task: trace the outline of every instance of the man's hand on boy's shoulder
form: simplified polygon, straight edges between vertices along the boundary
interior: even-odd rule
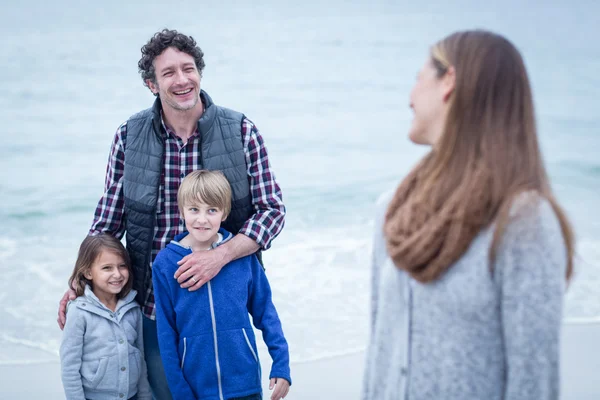
[[[254,253],[259,249],[259,245],[252,239],[242,234],[238,234],[225,243],[212,250],[198,251],[194,251],[190,254],[186,256],[178,262],[179,267],[174,276],[182,288],[186,288],[190,291],[196,291],[218,274],[225,265],[234,260]]]
[[[213,250],[195,251],[181,259],[178,263],[179,267],[175,273],[174,277],[179,283],[181,288],[186,288],[190,291],[196,291],[218,274],[227,261],[227,260],[218,248]]]
[[[269,389],[272,390],[275,388],[271,396],[271,400],[279,400],[285,398],[289,392],[290,384],[286,379],[282,378],[272,378],[270,381]]]

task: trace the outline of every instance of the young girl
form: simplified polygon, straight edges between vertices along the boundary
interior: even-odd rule
[[[134,300],[136,293],[132,288],[131,268],[128,254],[120,241],[107,234],[100,234],[96,236],[89,236],[82,242],[73,272],[68,283],[75,291],[78,297],[69,304],[66,324],[64,329],[60,352],[63,385],[67,400],[101,399],[151,399],[143,351],[142,317],[139,305]]]
[[[516,399],[556,400],[559,396],[559,358],[562,305],[566,282],[572,273],[574,239],[569,222],[554,198],[539,150],[531,90],[524,63],[517,49],[504,37],[485,31],[466,31],[450,35],[432,47],[430,56],[419,73],[410,97],[414,117],[409,135],[412,142],[431,146],[431,150],[402,181],[394,194],[380,201],[373,250],[372,326],[364,382],[363,399],[469,400]]]

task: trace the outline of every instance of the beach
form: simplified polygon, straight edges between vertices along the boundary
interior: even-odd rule
[[[0,399],[63,399],[57,354],[62,336],[56,322],[57,304],[65,292],[80,243],[87,233],[103,189],[110,145],[118,126],[134,114],[151,106],[155,98],[141,80],[137,67],[141,46],[157,31],[167,27],[193,36],[206,56],[201,86],[217,104],[244,113],[261,131],[287,210],[285,228],[262,257],[288,343],[294,381],[289,399],[359,399],[365,346],[368,342],[370,291],[370,251],[376,198],[397,186],[428,149],[413,144],[406,136],[413,117],[408,96],[432,43],[457,30],[485,28],[507,36],[523,54],[533,91],[540,144],[556,198],[572,221],[576,235],[575,273],[565,299],[564,317],[568,322],[563,343],[563,383],[565,400],[600,399],[594,377],[599,369],[600,315],[600,164],[598,160],[600,115],[600,51],[590,38],[600,37],[600,1],[549,0],[542,5],[517,0],[404,2],[385,0],[307,0],[299,2],[225,0],[205,6],[196,1],[182,0],[175,7],[159,0],[90,2],[25,0],[5,3],[0,14],[0,46],[3,50],[0,101],[1,138],[0,154]],[[268,370],[268,353],[257,339],[264,372]]]
[[[598,321],[582,321],[567,323],[563,326],[561,361],[561,400],[598,400],[600,396],[600,384],[597,375],[600,370],[600,320]],[[332,399],[359,400],[364,366],[364,351],[356,353],[308,362],[292,363],[291,368],[293,383],[286,400]],[[57,361],[43,364],[0,366],[1,388],[1,399],[57,400],[64,399],[60,378],[60,366]],[[270,360],[266,357],[262,357],[263,375],[267,375],[270,367]],[[263,398],[268,399],[268,380],[263,382]]]
[[[355,354],[291,365],[293,383],[286,400],[313,399],[359,399],[364,353],[359,352]],[[4,399],[53,400],[65,399],[61,383],[60,372],[60,365],[57,361],[48,363],[27,365],[0,366],[0,383],[1,387],[0,398]],[[267,399],[270,395],[267,379],[263,383],[263,398]],[[269,371],[270,363],[262,359],[263,376]]]

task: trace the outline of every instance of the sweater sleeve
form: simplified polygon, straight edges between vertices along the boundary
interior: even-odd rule
[[[160,253],[154,263],[152,276],[156,308],[156,316],[159,348],[162,361],[169,388],[174,400],[188,400],[196,398],[190,386],[186,380],[183,374],[178,353],[178,345],[179,337],[176,324],[174,306],[170,288],[169,280],[174,281],[173,276],[165,276],[165,272],[161,266],[163,263],[170,262],[166,258],[160,257]]]
[[[565,245],[556,215],[548,202],[525,195],[514,202],[511,212],[511,216],[498,251],[494,273],[501,278],[501,315],[507,372],[504,399],[509,400],[527,399],[556,400],[559,396],[559,352],[563,297],[565,289],[565,275],[567,260]]]
[[[140,378],[138,384],[137,400],[152,400],[152,395],[150,389],[147,372],[147,365],[145,359],[144,349],[143,330],[143,322],[142,315],[141,311],[137,311],[137,333],[136,346],[140,352],[141,356],[141,369]]]
[[[280,320],[275,307],[272,301],[272,294],[269,282],[262,267],[255,255],[251,257],[252,282],[251,280],[249,290],[248,310],[252,317],[254,326],[262,331],[263,338],[268,348],[268,350],[273,362],[269,378],[284,378],[291,384],[290,368],[289,363],[289,351],[287,342],[284,336]]]
[[[388,192],[381,195],[377,201],[374,222],[371,256],[371,315],[371,334],[373,331],[377,315],[379,278],[380,274],[381,266],[385,259],[387,254],[386,245],[383,229],[386,212],[393,193]]]
[[[76,306],[72,305],[68,310],[67,319],[64,327],[62,340],[60,348],[61,372],[61,376],[66,400],[85,400],[82,378],[80,373],[80,369],[82,364],[83,346],[84,335],[86,330],[86,321],[84,315]]]
[[[377,201],[374,219],[371,254],[371,285],[370,300],[371,304],[370,327],[370,336],[365,356],[367,364],[369,363],[373,353],[372,349],[373,343],[373,334],[376,324],[378,305],[378,292],[381,266],[385,259],[387,254],[385,238],[383,231],[384,220],[388,205],[394,193],[390,191],[382,194]],[[368,393],[372,393],[371,385],[375,384],[377,377],[371,376],[369,368],[365,368],[365,372],[363,377],[362,396],[363,399],[368,398]]]

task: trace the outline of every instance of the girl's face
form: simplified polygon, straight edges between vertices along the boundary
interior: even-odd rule
[[[434,145],[441,135],[444,127],[448,106],[448,99],[454,88],[454,72],[453,67],[449,69],[444,76],[438,77],[436,68],[434,67],[431,58],[422,67],[417,76],[416,82],[410,94],[410,107],[413,111],[414,115],[411,127],[409,133],[409,138],[416,144]]]
[[[121,291],[125,286],[129,278],[129,270],[123,258],[115,252],[104,250],[100,254],[84,275],[88,280],[92,281],[93,292],[101,301],[110,299],[113,300]]]

